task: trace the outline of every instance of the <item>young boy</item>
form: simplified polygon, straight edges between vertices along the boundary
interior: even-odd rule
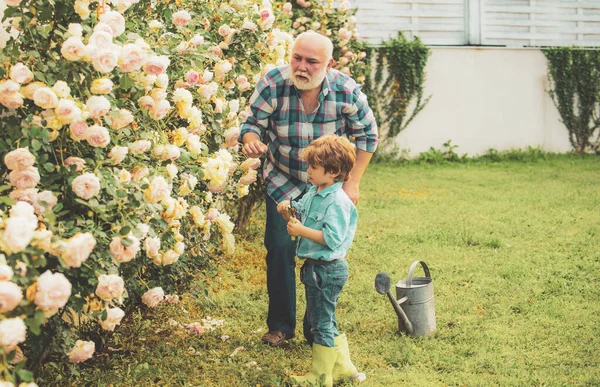
[[[303,376],[291,376],[296,383],[316,383],[325,375],[326,386],[332,386],[333,382],[347,378],[363,381],[366,377],[363,373],[359,373],[351,361],[346,336],[338,332],[335,314],[335,309],[340,292],[348,278],[348,264],[346,260],[346,253],[352,243],[355,234],[357,222],[357,210],[342,188],[355,164],[355,151],[348,139],[326,134],[310,144],[302,153],[302,159],[309,164],[308,179],[312,185],[304,196],[297,202],[284,201],[278,204],[277,210],[288,221],[287,230],[291,237],[300,237],[296,252],[300,261],[304,261],[300,274],[302,282],[305,286],[306,302],[306,318],[315,341],[312,345],[312,367],[309,373]],[[290,216],[290,205],[296,209],[300,219]]]

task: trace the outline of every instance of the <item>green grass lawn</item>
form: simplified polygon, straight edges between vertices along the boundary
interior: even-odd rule
[[[463,386],[600,385],[600,157],[555,156],[545,161],[526,163],[511,162],[397,166],[378,163],[369,167],[361,185],[358,234],[348,257],[351,277],[341,296],[337,314],[341,331],[347,332],[354,363],[367,374],[369,386]],[[50,380],[61,374],[65,384],[130,385],[285,386],[291,372],[303,373],[310,365],[310,347],[299,337],[284,348],[271,348],[259,342],[265,327],[267,299],[264,281],[263,216],[260,212],[249,228],[249,240],[240,244],[235,257],[221,266],[210,291],[210,300],[185,297],[182,304],[135,316],[114,337],[110,353],[97,355],[94,361],[80,366],[48,368],[45,376]],[[380,271],[388,271],[394,283],[405,277],[413,260],[425,260],[434,279],[437,331],[428,338],[414,338],[397,334],[397,319],[388,300],[374,291],[374,277]],[[222,328],[195,337],[166,323],[171,318],[183,324],[208,316],[226,321]],[[304,307],[303,287],[298,283],[300,318]],[[230,356],[238,346],[245,348]],[[231,338],[222,341],[223,333]]]

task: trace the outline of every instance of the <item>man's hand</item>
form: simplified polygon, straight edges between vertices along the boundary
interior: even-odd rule
[[[350,180],[347,180],[343,185],[343,189],[354,204],[357,205],[359,201],[359,184]]]
[[[268,150],[267,146],[262,142],[260,140],[259,136],[254,133],[246,133],[242,139],[243,144],[242,151],[244,154],[251,158],[258,158]]]
[[[278,204],[277,209],[278,213],[282,215],[282,216],[286,222],[289,222],[291,215],[289,209],[290,205],[291,205],[289,200],[284,200]]]
[[[289,235],[293,237],[300,236],[304,227],[300,221],[298,219],[294,218],[290,218],[290,219],[287,224],[287,231]]]

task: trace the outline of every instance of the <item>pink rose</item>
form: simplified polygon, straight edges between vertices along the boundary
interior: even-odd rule
[[[85,165],[85,160],[81,158],[73,156],[71,156],[64,160],[64,165],[67,167],[74,165],[76,166],[76,171],[82,171]]]
[[[158,304],[164,300],[165,296],[163,289],[160,287],[155,287],[155,288],[148,290],[142,297],[142,302],[149,307],[152,308],[156,307]]]
[[[58,98],[54,91],[48,87],[41,87],[35,90],[33,95],[33,99],[35,104],[43,109],[51,109],[55,108],[58,103]]]
[[[143,153],[147,151],[151,148],[152,143],[148,140],[138,140],[133,143],[129,144],[129,149],[134,153]]]
[[[261,162],[259,158],[248,158],[240,165],[240,169],[244,170],[242,171],[247,171],[251,169],[255,169],[259,167]]]
[[[118,262],[123,263],[133,260],[140,249],[140,242],[136,237],[130,236],[124,239],[128,240],[130,244],[127,246],[122,245],[122,238],[118,237],[114,237],[109,245],[110,253]]]
[[[204,37],[201,35],[194,35],[190,41],[190,42],[192,45],[197,47],[198,46],[204,44]]]
[[[97,195],[100,191],[100,182],[98,178],[94,174],[90,173],[85,173],[77,177],[73,180],[72,185],[72,189],[77,196],[85,200],[87,200]]]
[[[10,184],[14,186],[18,189],[25,190],[23,189],[34,188],[38,184],[40,180],[40,176],[37,168],[33,167],[29,167],[19,170],[14,170],[9,174]]]
[[[164,73],[171,62],[167,56],[151,56],[147,61],[144,66],[144,70],[151,75],[158,75]]]
[[[132,171],[132,179],[135,181],[139,181],[146,177],[149,173],[149,169],[146,167],[136,166]]]
[[[291,13],[292,9],[292,4],[288,2],[286,2],[283,6],[283,12],[287,14]]]
[[[79,119],[81,115],[81,110],[76,106],[75,102],[69,99],[63,99],[60,99],[55,110],[56,117],[63,123],[68,124],[74,121]]]
[[[90,145],[94,147],[99,147],[103,148],[107,146],[110,142],[110,137],[109,133],[107,129],[101,126],[97,125],[93,125],[87,129],[85,134],[85,138]]]
[[[119,109],[118,113],[119,115],[115,115],[111,116],[111,121],[110,125],[111,129],[118,130],[126,127],[134,121],[133,114],[129,110],[125,109]]]
[[[35,162],[35,158],[33,154],[31,154],[27,148],[18,148],[6,154],[4,158],[4,162],[6,166],[9,170],[22,170],[33,166]]]
[[[2,281],[0,284],[0,313],[7,313],[15,309],[19,305],[23,298],[23,294],[19,286],[13,282],[7,281]]]
[[[98,284],[95,293],[99,298],[105,301],[110,301],[116,298],[120,298],[124,292],[124,280],[120,276],[112,274],[109,275],[103,274],[98,277]]]
[[[108,73],[113,71],[116,66],[118,62],[118,57],[115,51],[109,48],[102,48],[104,49],[99,49],[93,58],[92,61],[93,68],[97,71],[103,73]]]
[[[205,219],[208,221],[214,221],[220,214],[220,213],[216,208],[212,208],[210,209],[209,209],[205,216]]]
[[[219,27],[218,32],[222,37],[225,37],[231,33],[231,28],[226,24],[224,24]]]
[[[36,200],[38,192],[38,189],[34,188],[30,188],[32,189],[20,190],[16,189],[12,191],[9,195],[10,198],[17,201],[22,201],[27,203],[33,206]]]
[[[240,184],[249,185],[253,183],[257,180],[257,171],[254,169],[249,169],[240,179]]]
[[[69,127],[70,131],[70,136],[73,140],[78,141],[85,140],[87,136],[88,125],[87,124],[84,120],[77,120],[73,122],[72,122]]]
[[[64,262],[70,267],[77,268],[88,259],[93,250],[96,245],[96,241],[91,233],[77,233],[67,241],[61,256]]]
[[[156,120],[160,120],[164,118],[168,113],[171,108],[170,102],[166,100],[162,100],[157,103],[155,107],[149,110],[149,114],[152,119]]]
[[[191,84],[195,84],[199,82],[200,78],[199,74],[195,71],[194,70],[190,70],[186,73],[185,77],[187,82]]]
[[[71,294],[72,285],[62,273],[53,273],[50,271],[46,271],[37,279],[37,288],[34,301],[37,306],[44,311],[56,310],[65,306]]]
[[[266,20],[270,18],[272,14],[270,9],[266,8],[264,8],[260,11],[260,15],[262,20]]]
[[[67,354],[71,362],[76,363],[80,363],[85,361],[91,358],[95,350],[95,344],[91,341],[87,341],[77,340],[74,346],[71,351]]]
[[[145,110],[149,110],[154,108],[156,104],[155,99],[150,96],[144,96],[138,99],[138,105],[140,109]]]
[[[145,58],[145,53],[142,48],[135,44],[125,44],[121,50],[119,59],[118,64],[122,71],[127,72],[137,71],[143,66]]]
[[[102,14],[99,19],[100,22],[105,23],[110,26],[113,36],[116,37],[120,36],[125,30],[125,20],[123,16],[119,12],[115,11],[109,11]]]

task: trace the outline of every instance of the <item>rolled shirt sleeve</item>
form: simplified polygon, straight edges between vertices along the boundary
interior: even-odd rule
[[[378,129],[372,109],[368,106],[367,96],[361,91],[361,87],[358,85],[352,94],[352,104],[346,105],[343,110],[348,125],[349,135],[354,137],[357,149],[371,153],[375,152],[378,142]]]
[[[349,201],[347,202],[338,203],[328,206],[324,219],[325,219],[322,230],[325,242],[328,248],[334,251],[341,249],[347,250],[350,246],[354,235],[357,215],[356,209]],[[354,229],[350,226],[350,225],[354,225]],[[349,246],[341,246],[345,244]]]
[[[241,142],[243,136],[249,132],[256,133],[263,141],[265,132],[268,127],[270,117],[275,109],[276,100],[272,99],[272,87],[265,77],[258,82],[254,92],[250,99],[250,114],[241,126],[240,135],[238,141]]]

